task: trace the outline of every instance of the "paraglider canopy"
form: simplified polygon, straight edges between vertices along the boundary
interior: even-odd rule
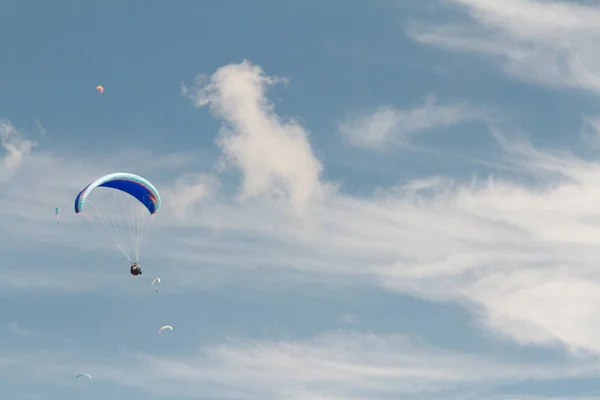
[[[167,330],[172,330],[174,329],[170,326],[164,326],[159,329],[159,333],[160,335],[163,331],[169,329]],[[167,340],[167,339],[166,335],[164,339]]]
[[[81,214],[88,203],[92,206],[93,219],[99,220],[105,227],[119,249],[131,264],[135,263],[139,266],[139,258],[145,221],[148,217],[157,213],[161,206],[161,199],[158,190],[148,181],[140,176],[128,173],[119,172],[106,175],[99,178],[92,182],[79,192],[74,201],[74,209],[77,214]]]
[[[151,286],[154,286],[155,283],[160,283],[161,281],[162,280],[158,277],[157,277],[152,280]],[[158,294],[158,289],[156,289],[155,290]]]
[[[104,90],[103,86],[99,85],[96,88],[96,89],[101,95],[104,91]]]
[[[88,374],[80,374],[76,376],[76,379],[83,378],[81,377],[86,377],[90,379],[92,379],[92,377]]]
[[[166,329],[172,330],[174,329],[170,326],[164,326],[159,329],[159,333],[161,333]]]
[[[82,190],[75,199],[75,212],[80,213],[83,209],[86,200],[90,193],[98,187],[102,187],[113,188],[124,192],[132,196],[142,203],[148,210],[150,214],[154,214],[159,211],[161,204],[160,194],[154,186],[148,181],[140,176],[128,173],[114,173],[103,176],[91,183]]]

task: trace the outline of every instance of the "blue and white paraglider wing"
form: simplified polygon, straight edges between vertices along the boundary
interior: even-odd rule
[[[74,210],[78,215],[86,209],[85,214],[102,223],[114,241],[117,247],[131,263],[139,262],[144,226],[147,219],[158,212],[161,206],[161,199],[158,190],[148,181],[140,176],[128,173],[114,173],[103,176],[92,182],[79,192],[74,203]]]

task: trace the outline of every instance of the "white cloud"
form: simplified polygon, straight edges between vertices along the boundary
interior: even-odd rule
[[[355,314],[351,313],[345,313],[341,318],[344,323],[352,325],[357,323],[357,318]]]
[[[46,138],[47,134],[47,131],[38,118],[37,120],[36,118],[36,129],[39,134],[44,138]]]
[[[600,149],[600,117],[596,116],[592,117],[584,117],[584,125],[581,134],[582,139],[592,148],[596,149]]]
[[[410,137],[416,133],[447,127],[462,122],[486,119],[486,112],[482,109],[473,107],[466,104],[455,104],[439,105],[433,97],[429,97],[422,106],[410,109],[400,109],[390,106],[381,106],[374,111],[350,116],[344,120],[338,122],[339,131],[353,146],[381,150],[387,149],[408,144]]]
[[[528,363],[512,363],[484,356],[447,351],[398,335],[380,335],[347,331],[336,331],[322,334],[306,340],[289,341],[242,341],[230,339],[224,343],[201,348],[197,354],[180,357],[129,353],[117,360],[107,354],[105,359],[95,359],[88,355],[60,354],[24,355],[10,361],[11,369],[16,375],[23,369],[30,371],[34,379],[51,381],[67,371],[89,371],[97,382],[112,381],[125,386],[136,387],[153,394],[190,398],[202,398],[208,396],[220,398],[269,399],[291,398],[296,399],[370,399],[381,397],[400,396],[404,398],[426,394],[450,395],[458,390],[466,396],[491,387],[530,381],[545,381],[596,376],[598,365],[595,360]]]
[[[309,202],[322,197],[324,190],[323,184],[320,179],[322,164],[313,154],[306,130],[297,121],[283,121],[274,111],[274,107],[266,97],[266,91],[269,86],[282,81],[282,79],[268,76],[259,67],[245,61],[239,64],[231,64],[218,69],[205,84],[200,78],[197,86],[182,92],[190,97],[198,107],[209,106],[213,113],[224,121],[218,142],[224,154],[224,165],[232,165],[239,168],[244,178],[242,193],[242,198],[254,197],[266,194],[287,197],[298,211],[304,209]]]
[[[8,121],[4,120],[0,120],[0,144],[7,154],[0,160],[0,181],[6,180],[8,178],[20,167],[23,162],[25,157],[31,153],[31,149],[36,145],[32,141],[23,139],[22,134]]]
[[[208,175],[196,174],[188,174],[177,177],[174,186],[161,191],[161,197],[167,208],[169,208],[173,215],[179,218],[185,218],[193,207],[200,203],[208,196],[218,190],[219,186],[218,180],[214,177]]]
[[[567,86],[600,92],[600,57],[595,46],[600,36],[600,8],[596,5],[554,1],[516,0],[446,0],[446,3],[457,5],[468,12],[472,20],[454,24],[437,20],[431,23],[416,23],[410,26],[409,32],[415,39],[423,43],[439,46],[453,50],[477,53],[493,57],[509,73],[519,78],[532,82],[553,86]]]
[[[18,323],[13,321],[6,324],[5,323],[5,328],[15,334],[21,336],[28,336],[32,334],[32,331],[27,329],[23,327]]]

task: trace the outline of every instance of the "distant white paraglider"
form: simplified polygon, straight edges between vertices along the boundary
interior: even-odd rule
[[[170,326],[167,325],[162,327],[159,329],[159,333],[160,335],[163,331],[169,329],[167,330],[172,330],[174,329]],[[165,337],[165,340],[167,340],[167,337]]]

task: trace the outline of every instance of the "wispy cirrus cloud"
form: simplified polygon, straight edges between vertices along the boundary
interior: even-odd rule
[[[51,382],[68,371],[87,371],[99,382],[113,382],[124,386],[137,387],[151,394],[184,398],[198,398],[205,396],[224,398],[265,399],[289,398],[296,399],[361,399],[400,396],[404,398],[422,398],[426,396],[454,396],[458,389],[463,396],[484,395],[492,388],[529,381],[545,382],[555,379],[573,379],[596,376],[597,364],[592,358],[575,362],[568,360],[536,362],[509,362],[487,356],[454,352],[430,346],[422,342],[399,335],[378,335],[353,331],[332,331],[304,340],[265,341],[230,339],[224,343],[204,346],[195,354],[179,357],[127,352],[117,363],[109,357],[84,358],[71,353],[55,354],[48,352],[24,356],[12,361],[11,372],[16,374],[25,369],[33,373],[34,379]]]
[[[585,143],[587,143],[591,148],[598,149],[600,148],[600,116],[593,116],[589,117],[584,117],[583,122],[583,130],[582,128],[581,136]]]
[[[17,335],[22,336],[28,336],[32,334],[32,331],[21,326],[18,322],[13,321],[11,322],[6,323],[4,327],[11,332]]]
[[[401,109],[388,105],[379,107],[373,111],[353,114],[338,122],[338,128],[342,136],[354,146],[377,150],[387,150],[403,146],[409,145],[411,137],[419,133],[444,128],[461,123],[479,120],[484,120],[488,118],[487,111],[483,108],[460,103],[439,104],[434,97],[428,97],[422,106],[406,109]]]
[[[596,44],[600,36],[600,8],[596,5],[562,1],[512,0],[501,1],[487,0],[448,0],[441,3],[456,7],[468,14],[468,18],[458,23],[442,22],[438,19],[434,22],[414,22],[409,25],[408,32],[418,42],[441,47],[451,50],[479,54],[491,57],[508,73],[520,79],[535,83],[556,87],[572,87],[596,92],[600,91],[600,59],[596,50]]]
[[[23,138],[23,134],[8,121],[4,120],[0,120],[0,144],[6,154],[1,158],[0,165],[0,181],[4,181],[10,177],[21,165],[26,157],[31,154],[31,150],[35,145],[35,143],[29,140]]]
[[[217,178],[214,176],[203,174],[190,174],[177,177],[173,186],[169,187],[162,191],[161,197],[165,199],[165,204],[170,210],[172,214],[179,218],[184,218],[190,213],[192,208],[201,203],[208,196],[218,191],[220,184]]]

